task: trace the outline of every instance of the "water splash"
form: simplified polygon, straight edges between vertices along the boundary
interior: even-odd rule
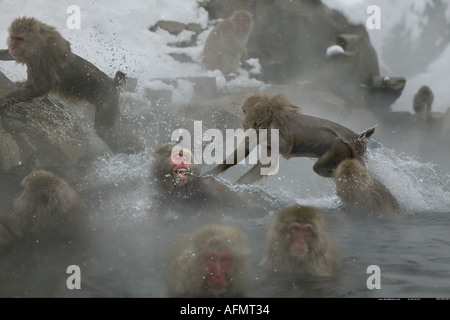
[[[151,192],[148,181],[150,164],[150,159],[146,150],[136,154],[119,154],[111,156],[107,156],[99,158],[94,165],[92,177],[92,182],[98,186],[105,189],[105,198],[101,209],[106,212],[113,219],[117,218],[123,222],[125,218],[133,220],[145,217],[149,211],[152,205]]]
[[[367,152],[367,164],[372,173],[383,183],[387,186],[398,200],[403,209],[408,213],[427,212],[449,212],[450,204],[450,174],[441,169],[435,164],[428,162],[421,162],[415,157],[402,153],[398,153],[384,146],[379,142],[373,140]]]
[[[148,177],[149,173],[150,163],[149,164],[150,159],[146,151],[135,154],[119,154],[111,156],[105,156],[98,159],[94,165],[94,178],[101,183],[110,183],[117,184],[134,181],[137,179],[144,179]]]

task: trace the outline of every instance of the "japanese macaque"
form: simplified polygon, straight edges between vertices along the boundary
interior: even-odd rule
[[[191,151],[174,143],[166,143],[159,146],[154,152],[155,156],[152,171],[153,184],[158,193],[157,204],[154,210],[155,215],[175,209],[175,211],[186,212],[192,211],[198,214],[203,211],[207,212],[208,216],[215,212],[227,213],[238,212],[243,215],[257,213],[248,202],[237,193],[232,190],[226,185],[210,176],[209,177],[201,176],[199,167],[193,163],[193,159]]]
[[[27,66],[27,80],[19,89],[7,94],[5,98],[0,98],[0,108],[6,107],[35,98],[46,96],[51,92],[59,93],[64,96],[85,100],[95,105],[95,128],[100,137],[109,143],[120,118],[119,93],[119,87],[124,83],[124,73],[117,71],[115,80],[110,78],[91,63],[73,53],[68,42],[53,28],[33,18],[22,17],[14,19],[9,28],[8,50],[0,50],[0,60],[14,60]]]
[[[299,108],[292,105],[283,94],[273,95],[265,93],[258,93],[247,96],[242,105],[243,114],[242,123],[246,134],[251,129],[255,130],[260,146],[264,143],[272,154],[271,145],[271,129],[279,129],[278,153],[287,159],[294,157],[309,157],[318,158],[312,169],[322,177],[331,177],[336,166],[344,159],[356,159],[363,162],[368,138],[375,132],[375,126],[359,134],[337,123],[325,119],[302,114]],[[212,169],[209,173],[218,174],[228,169],[246,158],[255,147],[256,143],[250,147],[247,134],[246,138],[236,150],[225,159],[223,163]],[[252,168],[238,180],[238,183],[254,183],[262,179],[261,170],[263,164],[259,160]],[[267,129],[267,139],[263,142],[260,133],[260,129]],[[245,153],[237,151],[245,148]]]
[[[207,69],[212,70],[218,69],[225,74],[236,72],[239,67],[241,62],[244,62],[247,58],[247,43],[253,29],[254,21],[251,13],[245,10],[236,10],[229,18],[224,20],[214,27],[206,40],[203,51],[203,61]]]
[[[333,173],[333,177],[336,184],[336,191],[347,210],[354,212],[367,212],[372,215],[396,217],[400,217],[400,207],[398,201],[392,194],[387,187],[374,177],[369,171],[366,165],[353,159],[349,159],[341,162]]]
[[[18,222],[14,217],[3,211],[0,211],[0,253],[2,253],[17,239],[22,239],[23,235]]]
[[[313,207],[299,205],[286,208],[277,213],[269,230],[267,239],[265,255],[262,264],[267,266],[272,270],[281,274],[301,274],[328,277],[336,274],[341,266],[340,256],[337,248],[329,237],[324,228],[324,223],[321,211]]]
[[[184,239],[177,247],[172,250],[168,263],[166,273],[166,281],[169,297],[187,298],[202,297],[208,298],[221,297],[244,297],[250,285],[250,252],[247,246],[246,239],[243,233],[235,227],[216,224],[208,224],[197,230]]]
[[[432,91],[428,86],[424,85],[425,86],[422,86],[414,96],[413,103],[413,108],[416,113],[424,112],[425,113],[430,113],[431,111],[434,98],[434,95]]]
[[[49,172],[42,170],[38,170],[27,175],[22,181],[23,189],[18,193],[13,202],[13,208],[18,217],[21,228],[25,238],[36,240],[59,238],[64,240],[71,241],[78,237],[83,227],[87,221],[87,208],[84,202],[73,188],[63,179]]]

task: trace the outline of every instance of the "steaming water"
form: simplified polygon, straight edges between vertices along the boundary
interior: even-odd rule
[[[340,201],[330,180],[318,177],[312,170],[312,162],[308,159],[293,159],[280,163],[280,172],[260,185],[246,186],[230,186],[243,195],[259,203],[264,213],[261,218],[249,219],[226,216],[217,222],[238,226],[246,233],[251,250],[254,267],[253,281],[248,296],[253,297],[450,297],[450,175],[430,163],[422,163],[407,155],[396,153],[373,140],[367,153],[369,169],[398,197],[405,219],[392,221],[364,215],[352,216],[340,209]],[[169,250],[187,233],[199,227],[198,221],[181,215],[176,219],[157,223],[146,215],[152,206],[152,185],[147,181],[151,160],[148,150],[137,154],[127,155],[122,154],[98,159],[93,172],[89,179],[97,184],[95,192],[87,191],[82,195],[95,202],[96,218],[104,224],[86,244],[34,244],[30,249],[18,247],[0,261],[0,296],[7,297],[165,297],[164,271]],[[266,233],[275,212],[283,207],[297,203],[317,206],[324,211],[327,230],[340,249],[345,268],[340,276],[328,280],[283,278],[267,274],[258,264],[262,258]],[[69,290],[66,286],[67,275],[66,268],[70,265],[78,265],[81,270],[81,290]],[[368,289],[366,282],[370,274],[366,272],[369,265],[378,265],[381,271],[381,289]],[[220,177],[227,183],[237,179],[237,175]],[[295,189],[291,186],[296,180],[298,185]],[[289,183],[279,183],[285,178]],[[286,178],[288,172],[292,181]]]

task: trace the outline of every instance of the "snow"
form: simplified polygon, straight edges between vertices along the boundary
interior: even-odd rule
[[[72,49],[75,53],[92,62],[109,75],[113,76],[117,70],[122,70],[130,77],[137,78],[140,85],[153,89],[161,88],[163,84],[157,79],[166,78],[201,77],[216,77],[218,88],[249,87],[264,87],[263,83],[254,79],[252,75],[261,72],[259,63],[256,58],[251,62],[254,68],[250,73],[241,69],[238,77],[227,81],[219,71],[208,71],[201,65],[201,52],[205,40],[212,27],[208,22],[208,13],[198,5],[197,0],[148,0],[110,1],[78,0],[75,4],[81,9],[81,29],[71,29],[67,28],[67,21],[71,14],[67,12],[67,8],[75,3],[71,1],[62,1],[0,0],[0,39],[5,39],[4,45],[0,47],[6,48],[7,29],[11,21],[18,16],[27,16],[34,17],[54,27],[71,43]],[[422,29],[428,18],[423,13],[427,4],[432,4],[434,0],[322,0],[329,7],[340,11],[353,23],[365,23],[368,17],[366,10],[369,5],[376,4],[381,8],[381,29],[368,30],[374,47],[378,54],[381,70],[386,71],[381,75],[392,76],[401,76],[389,65],[390,57],[383,54],[383,44],[395,26],[401,23],[405,26],[412,41],[422,35]],[[423,68],[425,71],[407,78],[407,83],[402,95],[392,107],[393,111],[411,111],[412,96],[422,84],[428,84],[435,93],[434,111],[445,112],[450,105],[449,74],[450,46],[447,46],[436,58]],[[196,23],[207,29],[197,37],[197,46],[186,48],[173,47],[168,44],[190,38],[191,32],[187,30],[176,36],[162,29],[150,33],[149,28],[160,20],[169,20],[184,23]],[[13,80],[17,82],[26,78],[26,68],[11,62],[0,62],[0,70]],[[179,101],[189,99],[192,95],[191,85],[185,81],[179,80],[176,87],[168,85],[169,89],[174,90],[173,99]],[[168,53],[185,53],[193,59],[193,63],[179,62],[172,58]],[[450,21],[450,4],[443,15]]]
[[[341,46],[337,45],[333,45],[333,46],[328,47],[326,51],[326,57],[328,58],[336,55],[345,54],[345,52],[343,48]]]
[[[450,29],[450,5],[447,0],[366,0],[322,0],[324,4],[343,13],[351,22],[365,24],[369,15],[365,12],[368,5],[379,5],[381,14],[381,29],[368,30],[373,46],[377,53],[383,75],[392,76],[404,76],[396,73],[395,64],[388,66],[392,57],[386,56],[383,51],[383,45],[388,37],[395,33],[394,28],[400,24],[405,26],[407,36],[412,44],[419,43],[418,39],[423,37],[424,27],[430,17],[425,14],[426,5],[433,6],[435,2],[442,1],[446,6],[446,10],[442,13],[447,20],[447,33]],[[423,66],[425,71],[406,77],[407,82],[401,96],[392,106],[392,111],[407,111],[412,112],[412,104],[413,96],[422,85],[426,84],[431,87],[435,95],[433,106],[433,111],[444,112],[450,107],[450,92],[449,88],[450,78],[449,68],[450,64],[450,43],[434,60],[430,60],[428,66]],[[444,33],[445,29],[436,34],[436,42],[440,41],[440,34]],[[400,58],[407,59],[410,57],[406,56]],[[411,55],[418,54],[410,51]]]
[[[176,86],[164,84],[159,78],[216,77],[218,88],[243,86],[252,87],[265,87],[262,82],[250,78],[251,74],[242,69],[237,78],[227,81],[219,71],[208,71],[201,65],[201,54],[204,42],[212,26],[199,35],[197,46],[186,48],[170,47],[170,43],[179,42],[190,39],[193,32],[186,30],[176,36],[162,29],[152,32],[148,29],[160,20],[177,21],[185,24],[192,23],[200,24],[202,28],[208,28],[208,13],[193,0],[157,0],[103,1],[81,0],[75,3],[80,8],[81,20],[80,29],[69,29],[66,23],[73,13],[67,13],[67,9],[74,2],[66,1],[53,1],[1,0],[0,5],[0,39],[5,39],[4,45],[0,47],[6,48],[7,29],[13,19],[20,16],[33,17],[56,28],[71,44],[73,52],[90,61],[111,77],[120,69],[130,77],[137,78],[141,86],[157,90],[166,89],[173,91],[173,102],[189,101],[193,94],[192,84],[184,80],[177,80]],[[10,62],[0,62],[0,70],[15,82],[26,79],[26,67]],[[168,53],[184,53],[191,57],[195,63],[182,63],[172,58]],[[254,74],[259,73],[259,62],[253,62]]]

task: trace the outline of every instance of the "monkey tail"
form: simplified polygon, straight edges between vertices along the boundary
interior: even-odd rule
[[[125,73],[121,72],[122,71],[117,71],[114,78],[114,83],[115,87],[119,89],[124,87],[126,83],[127,78]]]
[[[368,138],[372,136],[375,131],[376,126],[373,127],[368,129],[361,133],[355,140],[357,142],[362,142],[363,140]]]

